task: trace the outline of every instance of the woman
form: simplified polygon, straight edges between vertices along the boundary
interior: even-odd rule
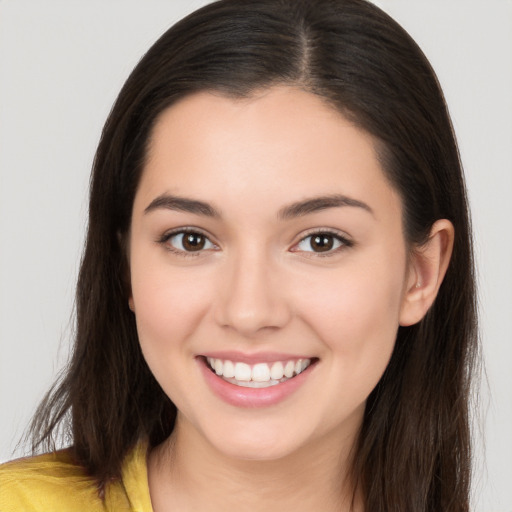
[[[71,449],[5,465],[1,472],[1,510],[218,510],[237,505],[240,509],[468,511],[469,471],[468,393],[476,340],[472,254],[464,182],[448,114],[434,73],[418,47],[399,26],[377,8],[361,0],[223,1],[206,6],[171,28],[146,54],[125,84],[105,126],[92,174],[88,235],[77,290],[77,335],[73,359],[66,375],[43,404],[34,422],[35,447],[45,446],[57,430],[69,426],[73,439]]]

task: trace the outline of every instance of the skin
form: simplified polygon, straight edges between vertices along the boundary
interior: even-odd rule
[[[367,397],[380,378],[390,358],[398,326],[418,322],[432,304],[448,263],[454,231],[449,221],[437,221],[426,246],[410,251],[403,237],[401,199],[386,178],[377,159],[372,138],[355,127],[316,96],[293,87],[275,87],[240,101],[205,92],[185,98],[162,113],[154,129],[146,164],[134,202],[129,248],[132,293],[129,306],[135,312],[142,351],[156,379],[178,408],[177,426],[170,439],[149,454],[148,478],[154,510],[226,510],[227,505],[250,511],[349,510],[353,492],[348,472],[350,456],[361,423]],[[314,358],[316,362],[298,389],[278,403],[265,407],[238,407],[221,400],[205,382],[198,357],[213,351],[231,351],[248,356],[275,353]],[[279,216],[283,209],[302,200],[336,194],[358,201],[358,205],[333,206],[301,215]],[[215,217],[155,205],[155,199],[168,195],[206,202],[219,214]],[[169,238],[169,231],[192,228],[209,239],[203,250],[185,252],[179,235]],[[316,253],[308,235],[327,232],[343,238],[331,251]],[[361,508],[356,494],[355,511]]]

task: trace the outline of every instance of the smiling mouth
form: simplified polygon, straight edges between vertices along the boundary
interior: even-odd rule
[[[259,388],[264,388],[274,386],[287,381],[297,376],[309,367],[317,359],[310,359],[308,358],[283,361],[278,361],[271,363],[259,363],[252,365],[246,363],[220,359],[210,357],[206,357],[207,366],[215,373],[225,381],[240,387]]]

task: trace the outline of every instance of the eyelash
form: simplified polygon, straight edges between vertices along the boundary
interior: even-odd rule
[[[310,255],[307,257],[318,257],[322,258],[334,256],[345,249],[353,247],[354,243],[345,236],[341,235],[339,232],[329,229],[320,229],[316,229],[311,231],[304,236],[302,236],[298,243],[294,244],[294,248],[299,246],[303,242],[316,236],[327,236],[332,238],[339,242],[339,246],[333,249],[330,249],[324,252],[310,251],[301,251]],[[292,247],[292,252],[300,252],[300,250],[294,250]]]
[[[209,236],[201,230],[197,228],[181,228],[167,232],[160,237],[157,242],[165,246],[166,250],[183,257],[196,257],[201,255],[204,251],[218,248],[216,244],[210,240]],[[353,247],[354,243],[346,237],[335,231],[328,229],[315,229],[304,236],[289,250],[293,252],[311,253],[309,257],[328,257],[336,255],[341,251],[347,248]],[[172,238],[179,235],[184,236],[188,234],[201,235],[212,247],[206,248],[201,248],[196,251],[189,251],[176,248],[169,243]],[[311,251],[296,249],[296,247],[315,236],[330,236],[340,244],[333,249],[329,249],[324,252],[311,250]]]
[[[197,228],[180,228],[172,231],[167,232],[160,237],[157,242],[165,246],[166,250],[167,250],[182,257],[197,257],[201,255],[205,250],[210,250],[211,248],[206,249],[202,248],[196,251],[189,251],[176,248],[172,246],[169,242],[173,237],[180,235],[184,236],[188,234],[200,235],[202,237],[215,248],[219,248],[211,241],[209,236],[201,230]]]

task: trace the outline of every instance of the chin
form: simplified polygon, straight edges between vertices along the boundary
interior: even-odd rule
[[[232,459],[251,461],[274,461],[286,458],[304,449],[312,440],[312,432],[307,429],[305,425],[299,428],[296,420],[286,424],[273,422],[275,421],[265,421],[253,421],[248,424],[240,421],[236,426],[232,424],[232,428],[223,428],[219,431],[215,428],[207,427],[203,432],[203,436],[216,451]]]
[[[235,442],[230,441],[229,444],[225,444],[216,447],[218,451],[222,452],[226,457],[245,461],[262,462],[276,461],[284,459],[296,452],[298,447],[288,443],[284,444],[282,439],[254,439],[252,440],[235,440]]]

